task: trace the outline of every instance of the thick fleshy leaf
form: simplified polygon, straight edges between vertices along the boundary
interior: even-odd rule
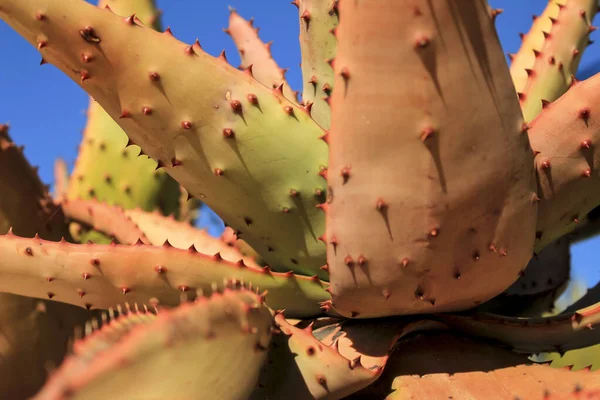
[[[299,37],[302,60],[301,64],[303,85],[302,102],[306,104],[312,103],[311,114],[317,123],[329,130],[331,122],[331,110],[327,101],[331,94],[334,84],[334,72],[331,63],[334,59],[336,48],[336,39],[333,33],[339,22],[338,7],[339,0],[295,0],[291,2],[298,7],[300,33]]]
[[[540,253],[534,255],[516,282],[512,285],[502,294],[476,308],[480,311],[512,316],[527,317],[540,316],[544,313],[553,311],[556,300],[566,288],[569,282],[570,274],[570,237],[562,237],[542,249]]]
[[[562,352],[597,344],[600,340],[600,302],[588,307],[580,309],[574,312],[565,312],[551,317],[526,318],[508,317],[492,314],[481,313],[467,314],[439,314],[435,316],[448,326],[470,335],[492,339],[510,347],[513,351],[526,354],[556,351]]]
[[[178,249],[189,249],[191,245],[200,253],[213,255],[218,253],[224,260],[231,262],[237,262],[241,260],[248,266],[259,267],[252,257],[245,256],[236,248],[237,240],[226,241],[221,238],[212,237],[204,230],[197,229],[187,223],[178,221],[173,217],[166,217],[156,211],[151,213],[138,209],[125,210],[119,207],[112,206],[92,200],[69,200],[62,203],[62,207],[66,216],[118,240],[122,244],[134,244],[140,242],[157,246],[167,243]]]
[[[91,309],[96,308],[104,309],[128,302],[133,303],[172,306],[178,305],[182,296],[193,299],[198,291],[209,293],[214,290],[214,283],[244,282],[265,292],[266,300],[270,308],[286,308],[291,316],[316,316],[322,313],[319,303],[328,299],[327,284],[314,277],[297,276],[292,273],[273,273],[268,267],[260,268],[224,260],[219,254],[209,255],[199,253],[193,246],[188,250],[177,249],[168,244],[159,247],[140,244],[135,246],[123,245],[75,244],[17,237],[13,235],[0,236],[0,291],[68,303]]]
[[[539,116],[530,123],[529,135],[532,147],[536,155],[534,160],[538,178],[538,194],[540,198],[536,249],[540,249],[553,240],[573,230],[586,215],[600,203],[600,193],[597,189],[600,179],[600,169],[598,152],[600,140],[600,121],[598,103],[600,96],[600,74],[586,80],[575,82],[564,95],[544,109]]]
[[[258,36],[258,28],[254,28],[253,24],[253,20],[247,21],[243,18],[233,9],[230,9],[229,25],[225,32],[231,36],[240,54],[242,70],[252,65],[252,73],[256,80],[268,87],[272,88],[276,88],[283,84],[282,90],[285,97],[293,102],[297,102],[297,93],[293,91],[284,77],[286,70],[280,67],[273,58],[270,50],[271,46],[271,42],[265,44]]]
[[[37,400],[74,399],[159,399],[172,398],[189,399],[198,398],[226,400],[246,399],[254,387],[270,341],[272,317],[260,298],[250,291],[225,289],[223,293],[215,293],[209,298],[199,298],[194,304],[188,303],[170,311],[162,311],[155,317],[134,312],[109,323],[75,346],[75,353],[69,357],[35,398]]]
[[[468,309],[501,293],[515,281],[531,257],[534,242],[537,204],[533,159],[518,103],[486,1],[413,1],[410,6],[395,0],[380,1],[376,8],[368,0],[340,2],[340,24],[337,29],[336,82],[332,100],[332,130],[329,136],[330,156],[328,172],[327,229],[328,256],[333,307],[348,316],[371,317]]]
[[[321,268],[325,263],[325,245],[318,239],[324,232],[324,215],[316,206],[322,199],[327,186],[322,178],[327,162],[327,147],[321,139],[323,131],[311,118],[308,111],[287,100],[278,90],[267,88],[251,76],[229,65],[223,57],[216,58],[204,52],[198,44],[189,45],[175,39],[170,30],[160,33],[139,25],[135,18],[123,18],[79,0],[0,0],[0,17],[40,50],[45,59],[57,66],[86,90],[127,133],[128,137],[178,181],[195,197],[199,198],[224,219],[228,225],[243,233],[243,238],[264,257],[272,268],[285,271],[293,269],[308,275],[328,276]],[[91,56],[92,62],[85,62],[81,54]]]
[[[513,400],[517,399],[530,400],[555,399],[594,399],[600,395],[600,374],[587,371],[572,372],[568,370],[552,368],[546,365],[535,365],[525,358],[511,352],[487,343],[460,337],[447,333],[436,332],[413,336],[399,343],[394,354],[390,359],[383,375],[374,387],[368,388],[363,394],[367,398],[383,398],[387,395],[387,400],[422,399],[434,400],[461,399],[484,400]]]
[[[543,13],[534,19],[531,30],[522,39],[522,43],[518,52],[511,56],[511,73],[515,87],[518,93],[525,121],[528,122],[537,116],[542,109],[544,102],[552,102],[566,92],[577,69],[584,52],[590,42],[589,36],[592,31],[591,23],[598,9],[598,2],[594,0],[550,0]]]
[[[381,375],[392,348],[397,339],[416,330],[429,329],[432,323],[427,321],[411,324],[404,320],[384,321],[324,321],[316,320],[307,325],[304,321],[296,325],[285,319],[282,314],[277,313],[274,320],[283,334],[273,337],[273,344],[259,381],[259,385],[251,398],[256,400],[266,398],[313,399],[340,399],[370,385]]]

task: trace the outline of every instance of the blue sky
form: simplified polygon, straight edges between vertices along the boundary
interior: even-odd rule
[[[89,98],[77,85],[51,65],[39,66],[40,56],[37,50],[16,34],[4,23],[0,21],[0,123],[10,122],[12,138],[26,148],[25,153],[32,163],[39,166],[41,178],[48,184],[53,180],[52,171],[55,158],[62,157],[72,166],[85,121],[85,112]],[[260,27],[260,36],[265,41],[275,40],[271,51],[281,67],[290,68],[286,78],[295,89],[301,88],[300,59],[298,36],[297,9],[287,0],[215,0],[209,1],[187,0],[158,0],[158,5],[163,10],[163,26],[170,25],[176,37],[191,44],[198,36],[206,52],[216,55],[225,48],[229,61],[237,67],[239,58],[231,40],[222,30],[228,23],[228,6],[233,6],[244,18],[255,17],[256,25]],[[532,19],[532,14],[540,14],[549,0],[489,0],[491,6],[504,9],[504,13],[497,18],[497,28],[505,52],[515,52],[520,44],[519,32],[528,32]],[[575,277],[583,279],[590,285],[600,280],[600,270],[596,264],[597,257],[595,249],[600,248],[600,239],[594,239],[572,247],[572,261]],[[588,71],[586,77],[596,71],[600,72],[600,41],[586,50],[579,71]],[[591,39],[600,39],[600,35],[596,31]]]

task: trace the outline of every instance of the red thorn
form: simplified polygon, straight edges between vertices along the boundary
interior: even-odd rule
[[[171,30],[170,26],[166,28],[163,33],[166,34],[170,36],[174,36]]]
[[[501,14],[505,10],[501,9],[493,9],[492,8],[491,13],[492,22],[495,22],[497,16]]]
[[[293,107],[288,105],[284,107],[284,109],[285,113],[291,116],[294,114]]]
[[[185,292],[189,290],[189,287],[185,285],[182,285],[178,286],[178,288],[181,292]]]
[[[93,56],[88,54],[82,53],[81,56],[82,60],[84,63],[88,63],[92,61],[93,60]]]
[[[415,44],[415,48],[418,49],[423,49],[429,46],[430,42],[430,38],[425,36],[422,37],[416,40]]]
[[[129,111],[125,110],[123,110],[119,118],[129,118],[131,117],[131,113]]]
[[[283,91],[284,83],[281,83],[273,89],[273,91],[275,94],[283,96]]]
[[[86,293],[86,292],[80,289],[77,289],[76,291],[80,298],[84,297]]]
[[[186,54],[191,56],[196,55],[196,54],[193,48],[193,45],[189,45],[184,48],[184,51]]]
[[[90,75],[88,71],[86,70],[81,70],[80,72],[81,82],[83,82],[89,79],[90,77]]]
[[[428,139],[432,138],[436,132],[434,128],[432,127],[426,127],[424,128],[423,128],[420,134],[420,138],[422,141],[426,141]]]
[[[542,107],[543,109],[547,108],[550,104],[551,103],[547,100],[543,99],[541,99]]]
[[[335,235],[333,236],[332,236],[330,240],[330,244],[332,245],[334,249],[336,249],[338,244],[338,241]]]
[[[590,116],[590,109],[586,107],[586,108],[581,109],[579,112],[579,118],[587,122]]]
[[[248,101],[253,105],[257,105],[258,103],[258,99],[256,95],[251,93],[247,95],[247,97]]]
[[[591,177],[591,170],[589,169],[587,169],[583,171],[582,174],[583,177]]]
[[[48,292],[47,295],[49,299],[51,299],[56,295],[52,292]]]
[[[153,72],[149,72],[148,75],[150,79],[150,80],[155,82],[160,80],[160,74],[159,76],[158,72],[152,71]]]
[[[225,50],[223,49],[220,54],[218,58],[224,61],[225,62],[227,62],[227,59]]]
[[[192,128],[192,123],[189,121],[182,121],[181,123],[181,127],[188,130]]]
[[[327,212],[328,208],[328,204],[326,203],[320,203],[322,204],[318,204],[314,207],[319,208],[323,211],[326,212]]]
[[[224,127],[223,132],[224,137],[228,138],[232,138],[236,136],[235,135],[234,131],[230,128],[225,128]]]
[[[91,275],[90,274],[86,272],[87,273],[83,273],[82,276],[83,280],[85,280],[89,279]]]
[[[214,170],[214,174],[217,176],[222,176],[224,175],[224,171],[223,170],[219,168],[215,168]]]
[[[242,105],[240,101],[238,100],[232,100],[229,102],[232,109],[235,113],[240,113],[242,110]]]
[[[320,270],[322,270],[328,272],[329,272],[329,268],[328,264],[326,264],[322,266],[321,265]]]
[[[245,73],[251,77],[254,77],[253,72],[253,64],[249,64],[244,70],[244,74]]]
[[[314,103],[312,102],[307,102],[302,108],[310,117],[312,109]]]
[[[122,287],[121,290],[122,294],[125,295],[130,292],[130,289],[126,287]]]
[[[165,268],[164,267],[159,265],[160,266],[155,266],[154,268],[155,272],[159,274],[163,274],[165,272]]]
[[[588,149],[590,148],[592,143],[591,140],[585,140],[581,142],[581,148],[584,149]]]
[[[547,160],[541,163],[541,167],[544,169],[549,169],[551,165],[550,162],[550,161]]]
[[[344,257],[343,261],[346,266],[350,267],[354,265],[354,261],[352,257],[349,255],[348,255]]]
[[[141,108],[144,115],[152,115],[153,110],[152,109],[152,108],[146,106],[146,107]]]
[[[310,11],[306,10],[301,14],[300,18],[304,20],[304,21],[308,23],[310,21],[311,17]]]
[[[351,174],[350,171],[351,171],[351,167],[350,165],[346,165],[341,169],[340,174],[344,181],[344,183],[347,183]]]
[[[350,76],[350,73],[348,68],[347,67],[343,67],[341,70],[340,74],[345,81],[348,81]]]
[[[125,18],[124,21],[129,25],[135,25],[135,14],[132,14],[132,15]]]

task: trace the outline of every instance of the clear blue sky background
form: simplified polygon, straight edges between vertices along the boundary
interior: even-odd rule
[[[26,147],[25,153],[32,163],[40,166],[40,175],[45,182],[51,183],[53,179],[52,172],[55,158],[62,157],[72,166],[85,122],[84,112],[88,104],[88,97],[77,85],[51,65],[39,66],[40,56],[37,50],[12,31],[7,25],[0,21],[0,122],[10,122],[12,138]],[[260,36],[265,41],[275,40],[271,50],[280,66],[290,68],[286,78],[295,89],[301,88],[300,59],[298,36],[297,9],[287,0],[158,0],[159,7],[163,10],[163,24],[171,26],[175,36],[191,44],[198,36],[206,52],[216,55],[224,48],[231,63],[236,66],[240,63],[231,39],[221,30],[228,24],[228,5],[235,7],[244,18],[255,17],[256,25],[260,27]],[[540,14],[549,0],[491,0],[490,5],[506,10],[497,20],[497,26],[502,44],[506,52],[515,52],[520,44],[518,32],[528,32],[532,19],[532,14]],[[600,239],[593,239],[572,248],[573,275],[591,285],[600,280],[600,269],[597,264]],[[600,40],[585,52],[580,69],[586,77],[600,70]],[[598,40],[600,36],[596,31],[591,38]]]

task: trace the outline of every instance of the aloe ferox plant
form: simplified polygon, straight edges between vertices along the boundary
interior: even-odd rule
[[[574,77],[594,26],[598,0],[550,0],[507,64],[493,25],[499,13],[482,0],[294,0],[300,27],[303,87],[300,101],[253,26],[232,9],[227,30],[239,50],[242,66],[231,67],[224,54],[208,55],[199,43],[183,43],[162,25],[153,0],[101,0],[96,6],[81,0],[0,0],[0,17],[40,51],[43,64],[54,64],[91,95],[87,124],[72,173],[60,159],[55,166],[55,192],[51,196],[3,124],[0,129],[0,392],[5,399],[435,399],[600,399],[600,304],[594,289],[561,313],[552,307],[569,280],[569,244],[598,232],[594,208],[600,205],[600,74],[580,82]],[[192,224],[201,202],[216,212],[228,225],[222,237],[212,237]]]

